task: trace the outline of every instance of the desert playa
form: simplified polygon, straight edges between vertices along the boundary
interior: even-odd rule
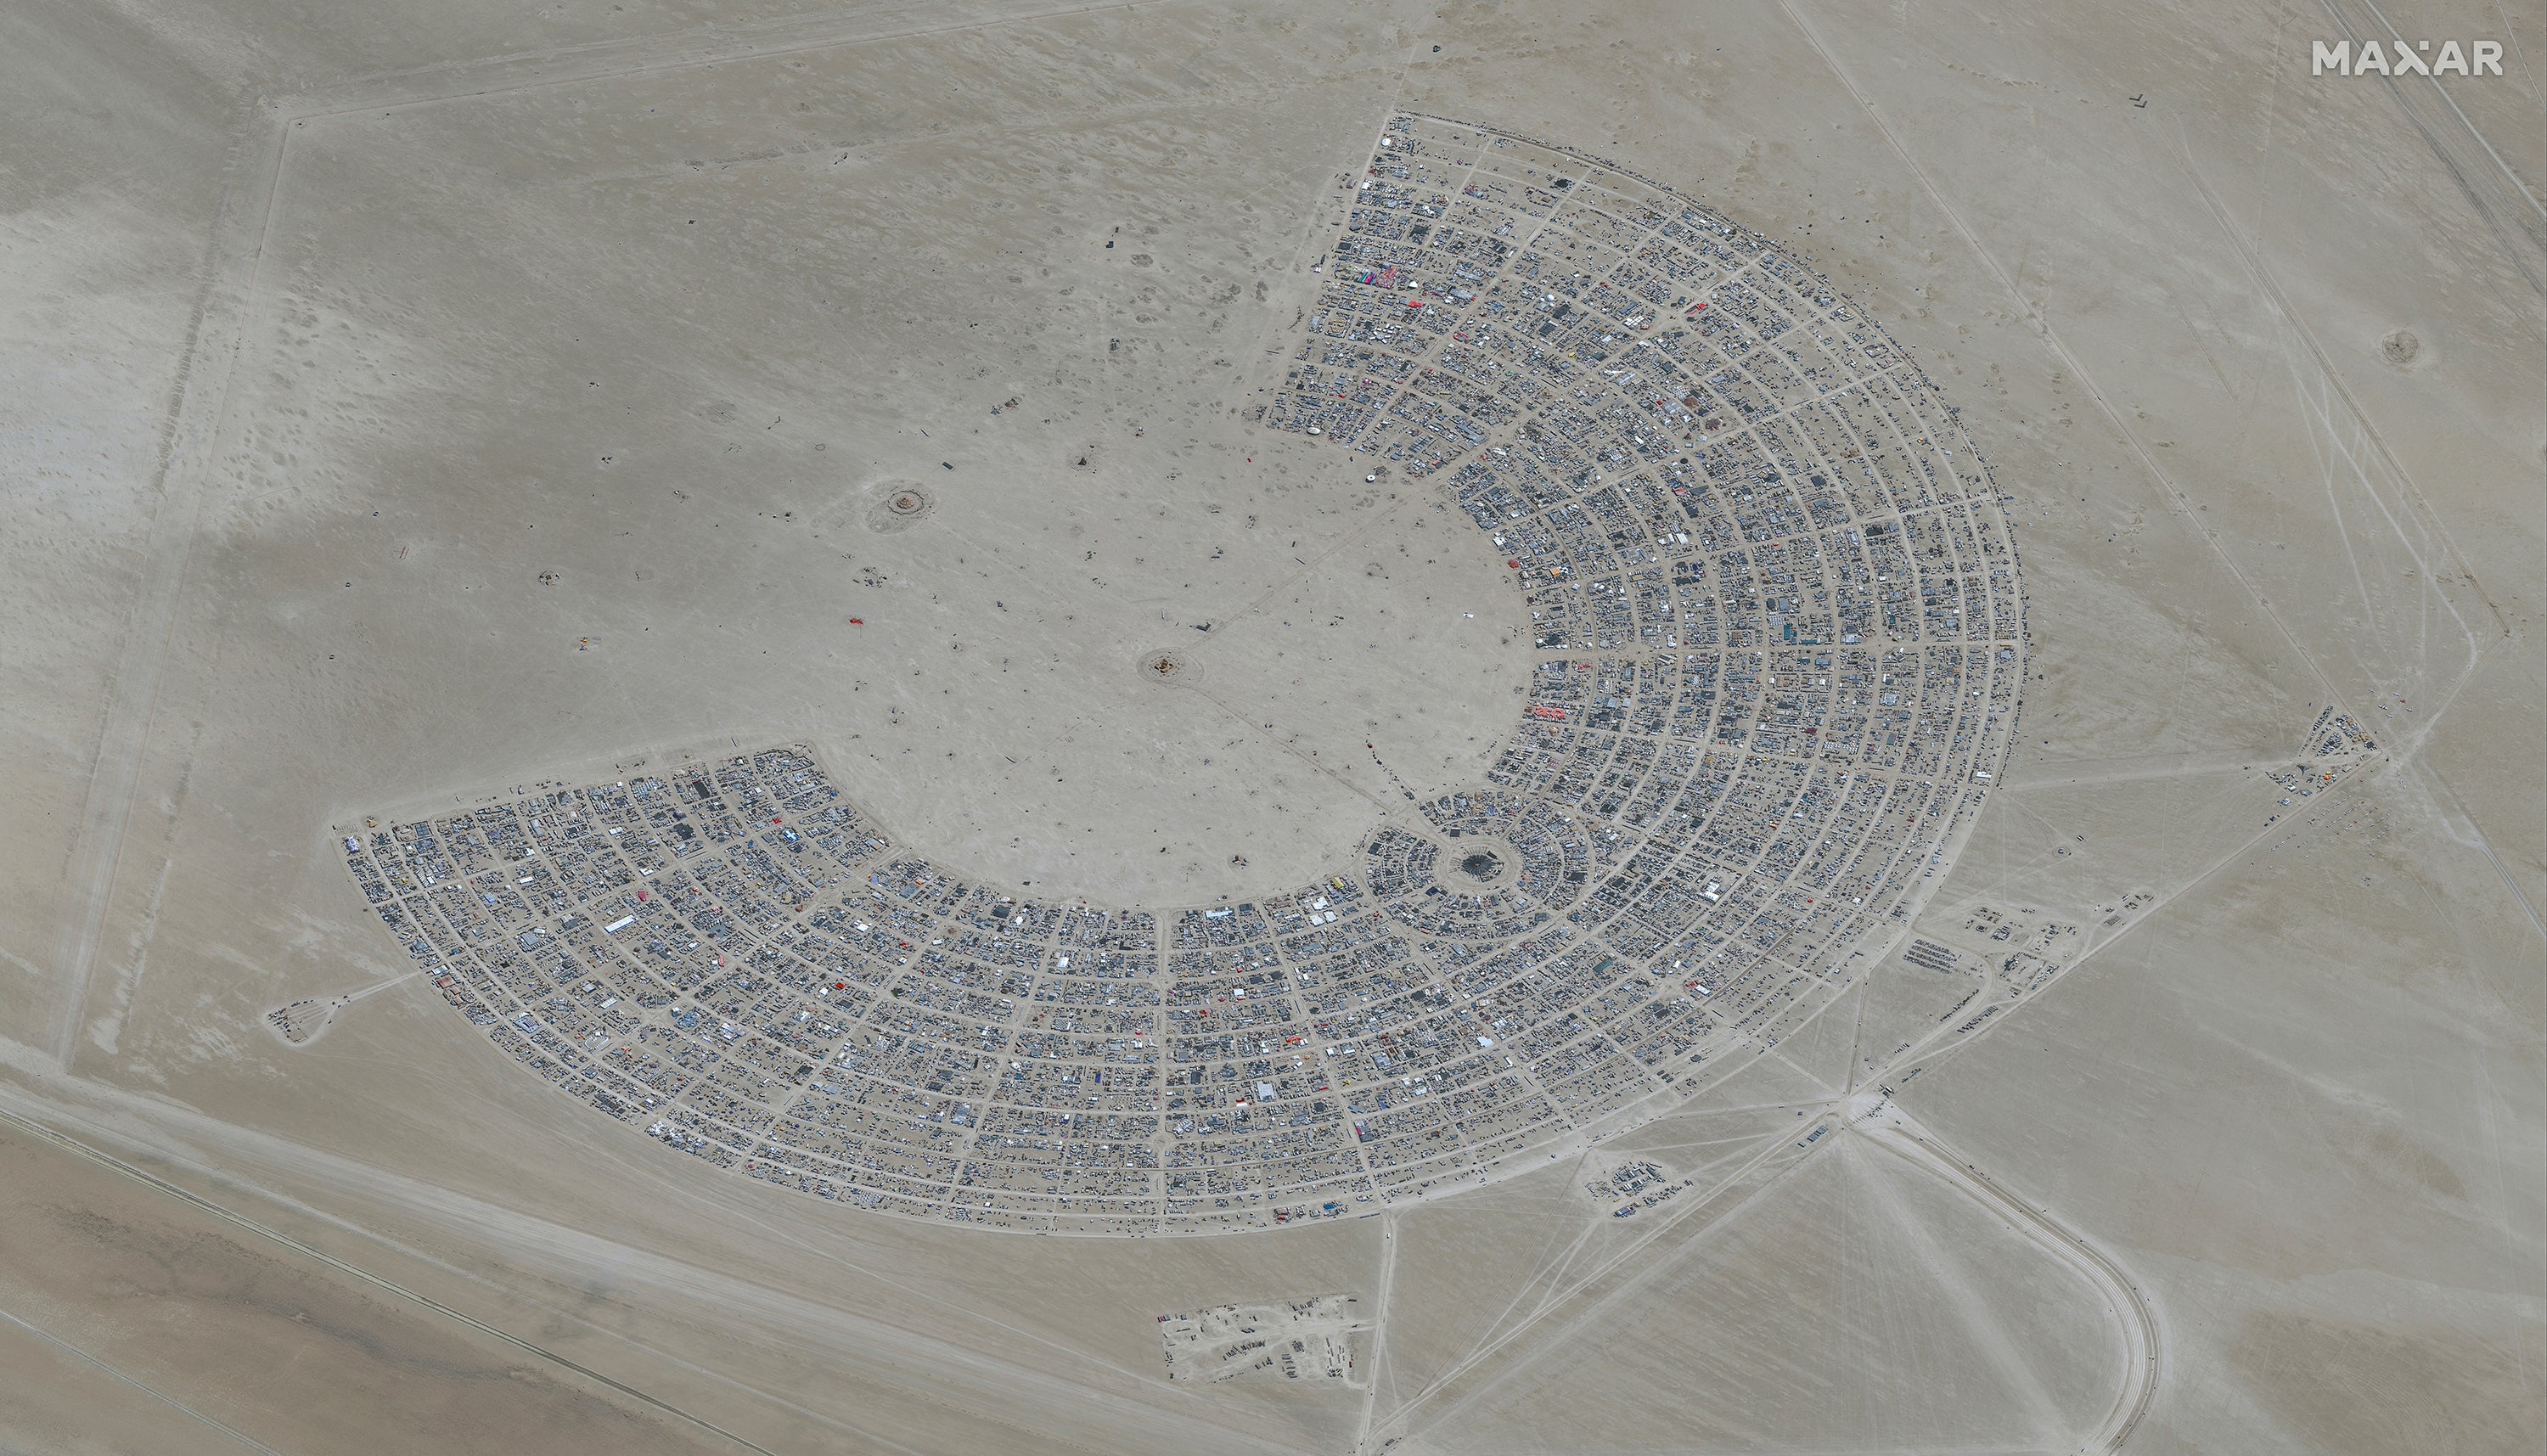
[[[2534,1450],[2547,1436],[2547,925],[2538,588],[2547,455],[2547,21],[2481,7],[1912,9],[1847,4],[552,6],[327,10],[32,3],[0,44],[0,1448],[25,1451],[1794,1452]],[[2311,75],[2311,41],[2500,41],[2502,75]]]

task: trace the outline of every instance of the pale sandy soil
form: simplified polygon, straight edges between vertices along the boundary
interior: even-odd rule
[[[2505,36],[2506,76],[2435,87],[2307,77],[2308,39],[2381,24],[2369,6],[1637,5],[555,5],[31,4],[0,23],[0,1450],[1098,1451],[2068,1450],[2128,1424],[2128,1451],[2530,1452],[2546,1441],[2547,789],[2532,760],[2547,684],[2536,580],[2547,427],[2547,19],[2470,2],[2382,7],[2407,36]],[[1293,885],[1361,830],[1370,734],[1421,785],[1470,779],[1511,714],[1513,605],[1461,529],[1240,419],[1304,300],[1318,184],[1353,161],[1390,105],[1472,119],[1618,158],[1803,253],[1913,350],[1990,455],[2024,550],[2035,669],[2013,763],[1916,933],[1986,966],[1990,912],[2070,928],[2059,975],[1967,1035],[1955,1006],[1991,978],[1899,961],[1699,1105],[1567,1162],[1407,1214],[1210,1241],[1036,1241],[870,1219],[728,1178],[562,1104],[413,985],[364,996],[299,1051],[266,1034],[263,1012],[403,974],[330,855],[329,825],[653,756],[806,740],[899,835],[954,863],[1140,902]],[[1335,1293],[1377,1313],[1367,1384],[1169,1383],[1158,1315]],[[1129,688],[1132,657],[1260,598],[1266,616],[1205,665],[1236,710]],[[2330,702],[2379,734],[2379,761],[2292,807],[2273,783]],[[1636,1220],[1612,1220],[1581,1184],[1632,1151],[1694,1185]],[[1883,1085],[1944,1153],[1924,1163],[1847,1117]],[[917,478],[938,504],[908,531],[868,529],[873,492]],[[1333,643],[1278,625],[1293,600],[1348,620]],[[2037,1213],[2021,1219],[1950,1171],[1957,1158]]]

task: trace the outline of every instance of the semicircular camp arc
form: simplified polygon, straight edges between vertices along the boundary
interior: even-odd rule
[[[1486,782],[1408,807],[1318,882],[1246,902],[1184,909],[1040,902],[1003,894],[887,837],[801,748],[776,748],[661,776],[556,792],[346,838],[347,863],[367,899],[450,1001],[517,1060],[570,1095],[705,1164],[853,1206],[1003,1229],[1095,1234],[1215,1232],[1336,1217],[1473,1184],[1684,1098],[1777,1042],[1856,980],[1939,876],[2007,746],[2024,669],[2018,564],[1987,471],[1931,386],[1887,334],[1800,260],[1668,189],[1564,151],[1460,123],[1393,115],[1347,198],[1277,393],[1256,424],[1326,445],[1357,472],[1386,468],[1444,493],[1492,540],[1535,624],[1527,704]]]

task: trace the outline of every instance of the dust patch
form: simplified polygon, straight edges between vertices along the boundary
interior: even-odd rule
[[[2462,1329],[2395,1328],[2359,1322],[2288,1312],[2257,1312],[2242,1320],[2227,1358],[2258,1403],[2313,1450],[2326,1453],[2447,1452],[2532,1452],[2547,1446],[2547,1423],[2513,1347]]]

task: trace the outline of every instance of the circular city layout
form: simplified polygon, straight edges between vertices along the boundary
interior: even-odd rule
[[[1352,178],[1279,391],[1257,425],[1332,448],[1339,469],[1419,478],[1471,517],[1527,605],[1535,642],[1522,712],[1485,781],[1403,804],[1316,882],[1244,901],[1182,909],[1038,901],[1001,892],[887,836],[797,747],[511,802],[346,838],[347,863],[366,898],[450,1002],[523,1065],[581,1102],[714,1167],[862,1208],[1023,1231],[1123,1234],[1212,1232],[1332,1218],[1454,1190],[1669,1107],[1774,1045],[1857,980],[1943,872],[2007,746],[2024,667],[2018,564],[1985,469],[1929,384],[1884,333],[1807,266],[1725,218],[1609,164],[1471,126],[1398,114]],[[1138,659],[1161,682],[1193,670],[1165,650]],[[895,522],[926,513],[916,485],[885,503]]]

